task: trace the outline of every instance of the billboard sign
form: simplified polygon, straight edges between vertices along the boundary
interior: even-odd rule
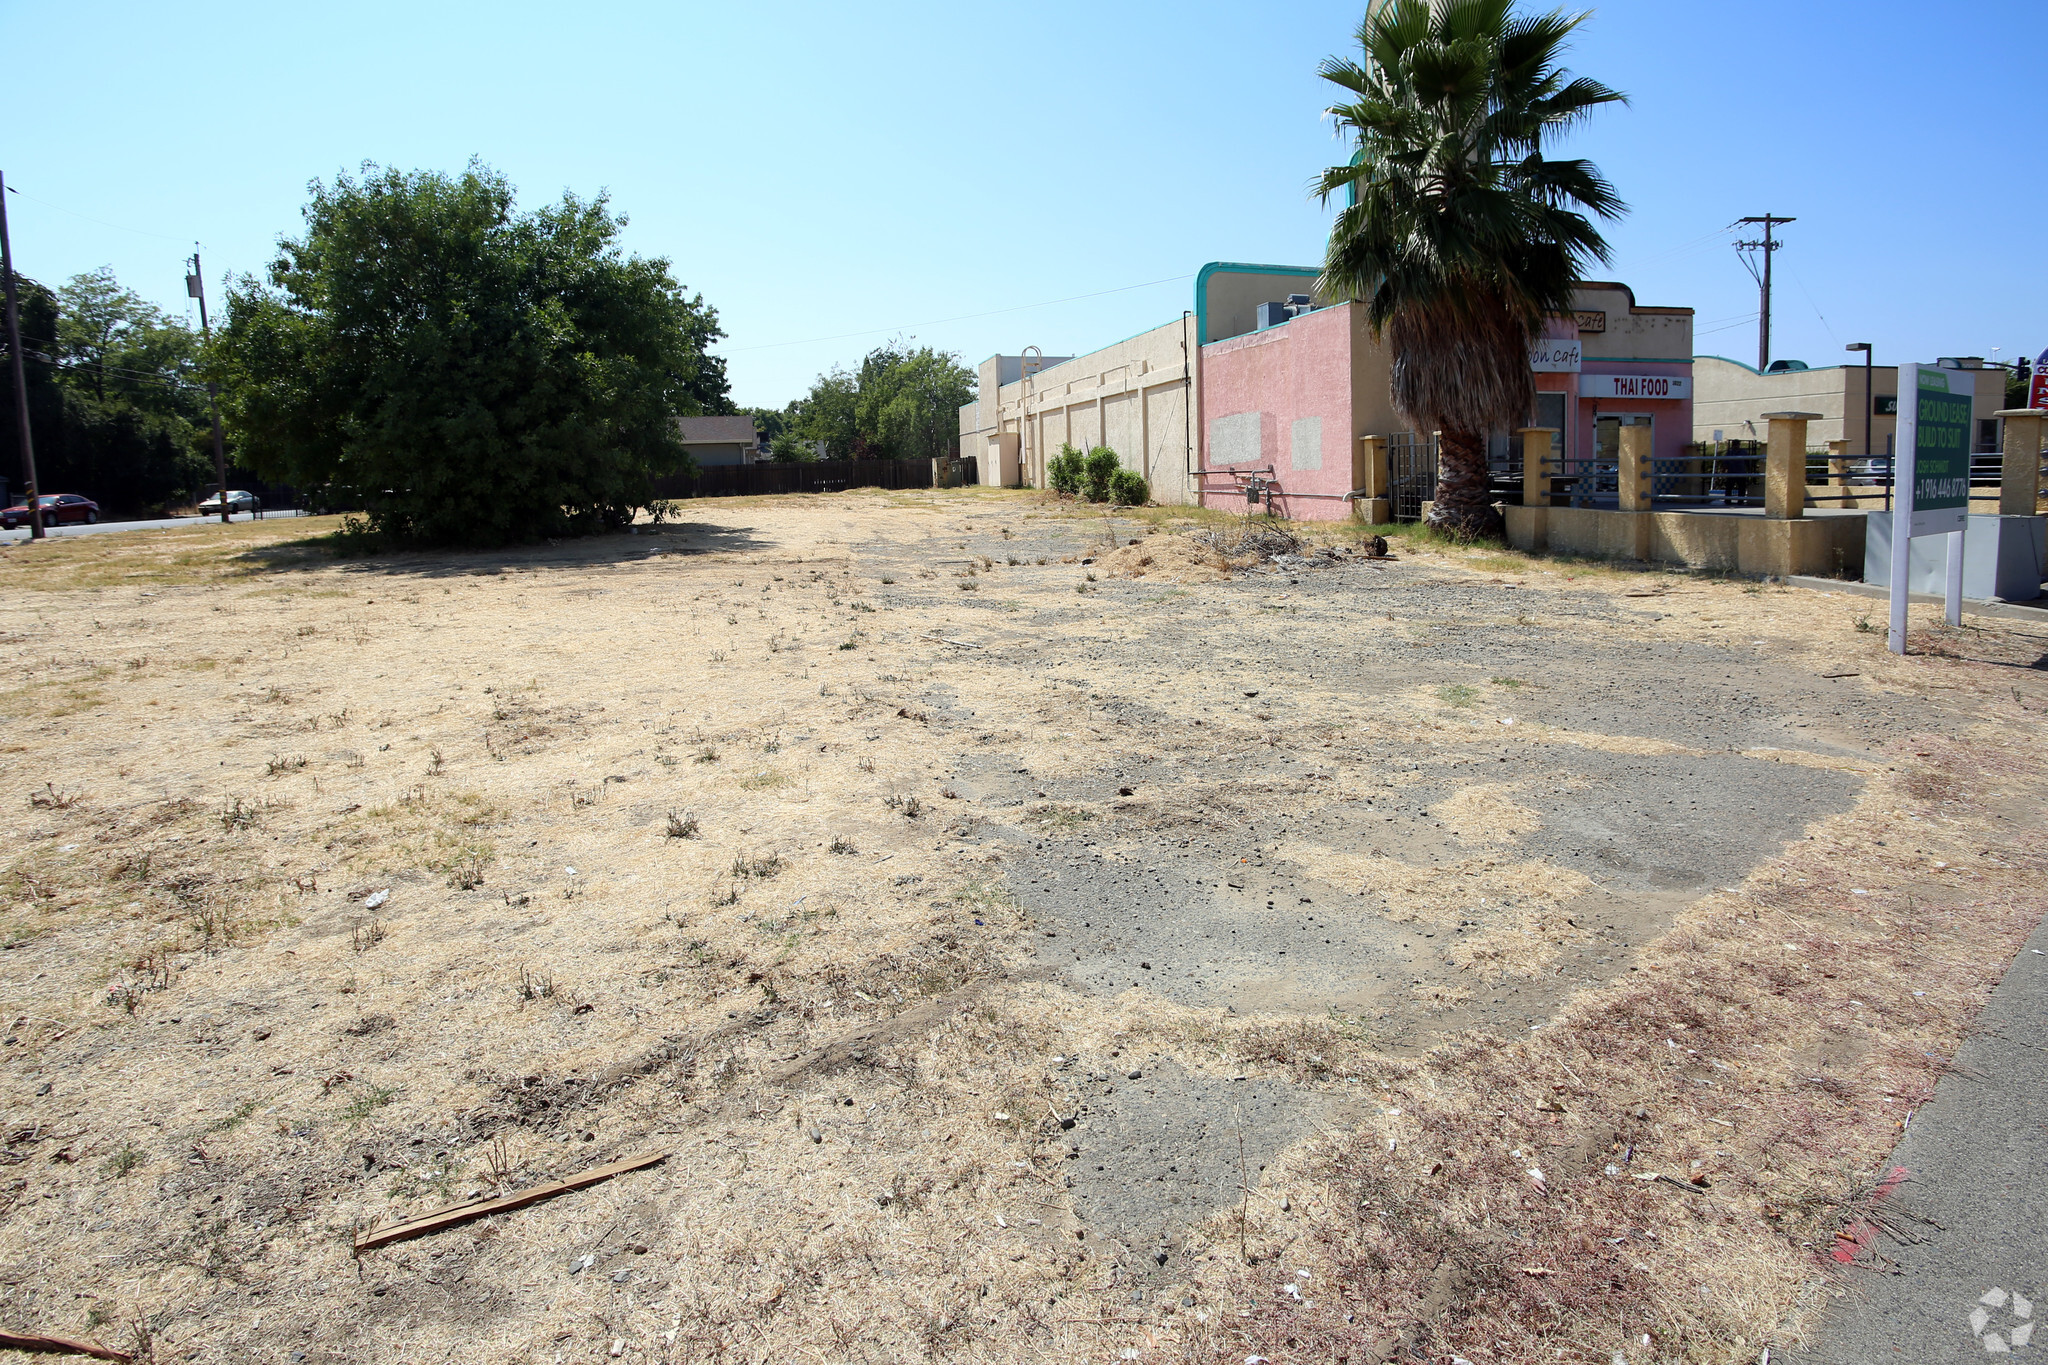
[[[2033,409],[2048,409],[2048,348],[2044,350],[2034,363],[2027,406]]]

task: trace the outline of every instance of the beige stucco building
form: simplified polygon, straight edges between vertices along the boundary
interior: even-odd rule
[[[1897,422],[1897,366],[1872,366],[1869,373],[1870,400],[1865,402],[1865,367],[1849,364],[1763,374],[1743,362],[1716,356],[1694,357],[1693,440],[1765,440],[1768,412],[1800,411],[1820,414],[1807,425],[1807,441],[1814,450],[1845,441],[1844,452],[1851,456],[1892,454]],[[1969,358],[1954,362],[1956,368],[1975,369],[1972,451],[1998,451],[2000,437],[1995,413],[2003,408],[2005,373]]]

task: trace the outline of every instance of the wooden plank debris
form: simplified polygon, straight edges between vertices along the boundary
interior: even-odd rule
[[[93,1343],[54,1336],[10,1332],[0,1329],[0,1349],[39,1353],[82,1355],[96,1359],[128,1363],[133,1359],[131,1355]]]
[[[354,1246],[357,1253],[394,1242],[428,1234],[478,1218],[522,1207],[611,1178],[616,1175],[656,1164],[668,1158],[671,1152],[661,1151],[621,1160],[595,1167],[568,1178],[499,1197],[454,1206],[385,1227],[370,1229],[356,1238]]]

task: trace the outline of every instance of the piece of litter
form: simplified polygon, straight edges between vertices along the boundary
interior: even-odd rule
[[[572,866],[565,868],[565,875],[572,876],[577,875],[577,870]]]
[[[22,1334],[0,1331],[0,1349],[9,1350],[64,1353],[84,1355],[95,1359],[126,1362],[132,1360],[131,1355],[93,1343],[61,1337],[35,1334]]]
[[[588,1269],[595,1264],[595,1254],[587,1254],[570,1264],[569,1273],[573,1275]]]
[[[1302,1301],[1302,1296],[1298,1287],[1292,1283],[1286,1283],[1281,1286],[1281,1292],[1285,1293],[1297,1302]]]
[[[615,1338],[611,1345],[609,1355],[615,1358],[623,1355],[625,1345],[622,1338]]]
[[[1866,896],[1872,893],[1865,889],[1852,889],[1851,894],[1858,896]]]
[[[379,908],[388,901],[390,894],[389,889],[375,891],[365,898],[362,903],[365,909],[373,910]]]
[[[1506,726],[1512,726],[1517,723],[1515,717],[1503,717],[1498,719],[1500,724]]]
[[[998,1214],[995,1219],[996,1225],[1000,1228],[1006,1228],[1009,1226],[1003,1216]]]
[[[486,1215],[516,1209],[666,1160],[670,1153],[662,1151],[596,1166],[569,1178],[544,1184],[497,1198],[453,1206],[383,1228],[373,1229],[356,1239],[354,1246],[357,1253],[393,1242],[427,1234]],[[587,1269],[594,1261],[594,1256],[586,1256],[576,1269]]]

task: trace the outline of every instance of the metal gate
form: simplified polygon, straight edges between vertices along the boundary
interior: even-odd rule
[[[1438,478],[1438,446],[1436,433],[1420,438],[1412,431],[1391,435],[1388,444],[1389,476],[1393,519],[1401,523],[1420,520],[1422,503],[1433,500]]]

